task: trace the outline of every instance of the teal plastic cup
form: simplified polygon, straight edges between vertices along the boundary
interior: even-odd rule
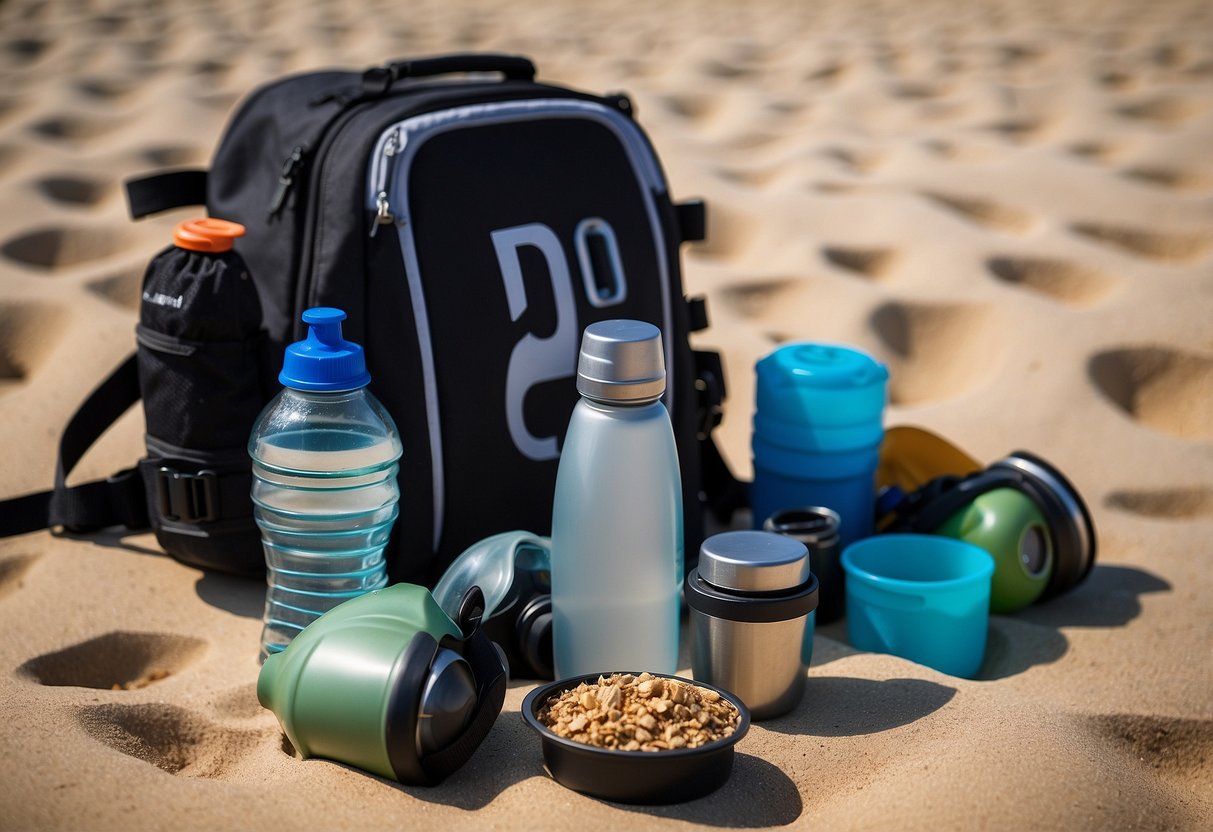
[[[971,678],[979,671],[985,654],[994,559],[982,548],[960,540],[934,535],[910,534],[885,534],[852,543],[841,555],[846,578],[848,637],[853,648],[896,655],[954,676]]]

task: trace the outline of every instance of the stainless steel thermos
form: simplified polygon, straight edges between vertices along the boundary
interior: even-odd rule
[[[811,573],[807,547],[794,538],[765,531],[731,531],[711,536],[701,546],[697,568],[688,575],[685,586],[691,618],[692,662],[694,678],[733,692],[743,700],[756,720],[782,715],[796,706],[802,697],[811,654],[815,614],[818,601],[818,580]]]

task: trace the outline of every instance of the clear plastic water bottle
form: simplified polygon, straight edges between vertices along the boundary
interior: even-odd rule
[[[557,678],[600,672],[623,671],[674,673],[678,661],[679,593],[683,575],[683,546],[680,472],[670,416],[660,400],[666,386],[661,332],[653,325],[637,321],[615,320],[591,324],[583,334],[576,385],[582,397],[574,410],[559,461],[554,503],[551,563],[554,659]]]
[[[263,409],[247,445],[252,458],[254,515],[261,533],[268,571],[267,588],[261,658],[284,649],[305,626],[338,604],[387,584],[384,550],[398,512],[399,491],[396,478],[402,445],[393,419],[366,387],[370,380],[361,346],[342,338],[341,325],[347,314],[336,308],[312,308],[301,317],[310,328],[306,339],[287,346],[279,381],[286,387]]]

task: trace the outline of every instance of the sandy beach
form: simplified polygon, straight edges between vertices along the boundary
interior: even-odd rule
[[[957,679],[901,659],[852,650],[843,621],[818,628],[805,699],[792,714],[751,727],[724,788],[691,804],[643,808],[602,802],[562,788],[544,772],[539,743],[518,715],[530,682],[513,682],[493,732],[468,764],[438,788],[405,787],[330,761],[297,759],[254,693],[264,585],[190,569],[161,554],[152,535],[29,533],[0,543],[0,829],[474,829],[764,827],[835,829],[1209,829],[1213,822],[1213,152],[1213,6],[1200,2],[785,2],[781,0],[506,4],[483,2],[48,2],[13,0],[0,4],[0,432],[6,444],[0,498],[51,487],[58,436],[82,398],[133,350],[142,272],[188,211],[131,223],[120,184],[127,177],[171,166],[206,165],[236,104],[259,84],[291,72],[327,67],[361,68],[393,58],[472,50],[529,54],[543,79],[596,92],[627,91],[664,164],[674,198],[709,202],[709,240],[683,250],[685,287],[708,298],[713,325],[693,341],[724,353],[729,395],[719,441],[736,474],[749,478],[755,362],[784,341],[809,340],[855,345],[890,368],[888,425],[921,425],[949,438],[985,464],[1022,447],[1064,470],[1089,504],[1100,537],[1097,567],[1076,591],[990,622],[986,661],[977,680]],[[143,411],[133,408],[82,461],[75,482],[106,476],[143,455]]]

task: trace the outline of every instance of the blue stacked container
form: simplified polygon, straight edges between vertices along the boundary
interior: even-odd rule
[[[761,528],[765,519],[779,510],[807,506],[826,506],[840,515],[840,547],[873,534],[875,475],[883,433],[882,419],[886,401],[888,368],[861,351],[841,346],[802,342],[783,345],[757,363],[757,396],[752,442],[754,474],[751,496],[754,528]]]

